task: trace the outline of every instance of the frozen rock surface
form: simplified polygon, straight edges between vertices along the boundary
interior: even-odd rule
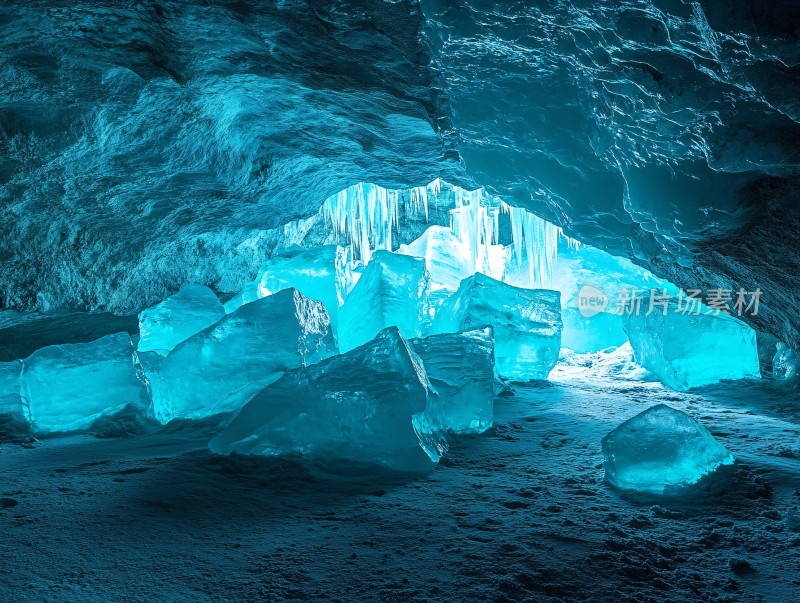
[[[108,335],[90,343],[70,344],[45,347],[35,352],[23,361],[22,382],[22,395],[30,421],[37,432],[58,432],[84,429],[101,416],[115,413],[130,404],[146,407],[150,405],[145,387],[137,377],[134,359],[134,348],[130,337],[126,332]]]
[[[425,412],[429,391],[423,368],[414,357],[396,328],[388,328],[367,344],[314,365],[288,371],[282,378],[261,391],[243,407],[238,416],[208,444],[212,451],[221,454],[270,455],[299,454],[327,465],[379,465],[393,470],[417,472],[431,469],[439,458],[436,450],[425,450],[414,425],[414,417]]]
[[[253,394],[278,378],[286,370],[315,362],[335,352],[328,314],[320,302],[310,300],[294,289],[286,289],[278,293],[244,305],[215,324],[181,343],[163,359],[145,354],[142,360],[152,393],[155,417],[164,424],[177,417],[196,418],[238,409]]]
[[[380,249],[375,253],[355,286],[348,296],[339,313],[338,343],[341,350],[346,352],[369,341],[386,327],[396,326],[404,338],[420,336],[425,323],[429,318],[429,305],[430,283],[424,259],[396,254]]]
[[[562,325],[559,292],[548,290],[531,290],[514,287],[478,273],[462,282],[458,290],[438,312],[431,330],[433,334],[462,332],[489,325],[493,327],[495,344],[494,351],[497,372],[503,377],[517,381],[536,379],[545,379],[557,361],[559,355]]]
[[[772,362],[772,370],[774,378],[781,380],[789,380],[795,377],[797,373],[797,368],[798,360],[796,352],[783,343],[779,341],[776,346],[776,352]]]
[[[140,338],[137,349],[142,352],[153,351],[165,357],[176,345],[215,323],[225,316],[224,307],[215,294],[207,287],[200,285],[189,285],[155,306],[142,311],[139,315]]]
[[[683,412],[674,409],[661,403],[646,410],[623,423],[603,438],[602,443],[606,481],[621,489],[656,494],[662,494],[693,484],[722,465],[731,465],[734,460],[733,455],[710,434],[707,429]]]
[[[462,333],[433,335],[428,337],[408,340],[409,347],[421,360],[428,379],[436,394],[430,397],[425,416],[427,423],[425,431],[432,433],[447,431],[458,433],[480,433],[492,426],[493,416],[494,382],[494,340],[491,326]]]
[[[676,305],[670,304],[665,313],[660,307],[648,315],[646,310],[625,315],[625,330],[631,343],[637,362],[657,375],[665,385],[681,391],[718,382],[724,379],[760,379],[756,332],[740,320],[724,313],[715,314],[706,308],[701,309],[699,314],[681,312]]]

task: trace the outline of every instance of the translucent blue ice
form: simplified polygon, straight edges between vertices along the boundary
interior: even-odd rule
[[[140,338],[137,349],[142,352],[153,351],[163,356],[167,355],[176,345],[215,323],[225,315],[224,307],[210,288],[200,285],[189,285],[184,287],[177,293],[167,298],[158,304],[139,313]]]
[[[0,363],[0,414],[11,413],[22,415],[28,414],[23,411],[23,404],[21,396],[21,380],[22,362],[18,360],[10,362],[4,362]]]
[[[437,314],[431,329],[431,334],[462,332],[485,326],[492,326],[494,331],[496,369],[500,376],[515,381],[525,381],[533,379],[545,379],[556,363],[559,355],[562,326],[559,291],[517,288],[478,273],[462,282],[457,292],[445,304]]]
[[[331,465],[358,463],[383,466],[392,470],[417,472],[431,469],[438,460],[438,447],[429,447],[427,437],[420,437],[414,426],[414,417],[425,411],[429,392],[424,370],[412,354],[396,328],[388,328],[367,344],[314,365],[288,371],[283,377],[258,393],[223,431],[210,441],[209,448],[218,454],[277,455],[293,453]]]
[[[687,415],[661,403],[624,422],[602,439],[604,458],[605,477],[608,482],[621,489],[657,494],[662,494],[681,487],[693,484],[722,465],[731,465],[734,460],[733,455],[710,434],[707,429]]]
[[[131,404],[149,407],[149,400],[145,387],[137,377],[134,359],[134,346],[128,333],[116,333],[88,343],[58,345],[41,348],[23,361],[22,384],[23,401],[27,405],[28,417],[37,432],[55,432],[85,429],[98,417],[114,413]]]
[[[339,307],[343,302],[348,282],[347,278],[346,249],[333,245],[327,245],[307,249],[296,246],[282,251],[263,266],[258,277],[224,305],[227,313],[234,311],[242,305],[289,288],[295,288],[308,298],[322,302],[329,314],[334,332],[338,322]]]
[[[647,310],[625,314],[625,328],[638,363],[654,373],[665,385],[680,391],[695,387],[717,383],[724,379],[760,379],[760,374],[755,331],[737,318],[723,313],[716,314],[704,307],[699,314],[683,312],[674,304],[669,304],[666,315],[661,307],[648,314]]]
[[[317,361],[335,352],[329,317],[323,305],[304,296],[294,289],[287,289],[244,305],[212,326],[196,334],[180,344],[163,359],[150,353],[139,354],[151,389],[155,418],[164,423],[178,417],[196,418],[239,409],[250,396],[281,376],[284,371]]]
[[[418,429],[430,433],[446,431],[457,433],[480,433],[491,427],[493,420],[494,376],[494,342],[491,326],[462,333],[442,334],[407,340],[408,346],[420,359],[434,393],[430,395],[424,419],[417,422]]]
[[[397,326],[404,337],[421,336],[424,323],[429,320],[429,301],[430,283],[424,260],[381,250],[374,253],[370,262],[346,300],[339,313],[338,340],[340,348],[344,353],[371,340],[383,329],[389,326]]]

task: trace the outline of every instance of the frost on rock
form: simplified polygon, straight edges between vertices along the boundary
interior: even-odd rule
[[[167,355],[176,345],[215,323],[225,315],[224,307],[210,288],[200,285],[187,285],[178,292],[153,307],[143,310],[139,315],[140,338],[137,349],[142,352],[153,351],[163,356]]]
[[[340,349],[345,352],[369,341],[386,327],[396,326],[404,337],[421,336],[423,326],[429,317],[429,301],[430,283],[424,260],[381,250],[375,252],[372,259],[346,300],[339,313],[338,341]]]
[[[142,361],[150,385],[156,419],[164,423],[176,418],[196,418],[238,409],[253,394],[281,376],[285,370],[319,361],[335,352],[329,317],[323,305],[304,296],[294,289],[286,289],[278,293],[244,305],[215,324],[181,343],[163,359],[144,354]]]
[[[457,292],[446,303],[437,314],[431,330],[432,334],[461,332],[492,325],[494,333],[494,349],[496,370],[501,377],[516,381],[524,381],[534,379],[545,379],[556,363],[559,355],[562,324],[560,310],[560,293],[556,291],[522,289],[505,284],[479,273],[462,282]]]
[[[231,313],[243,305],[278,292],[288,288],[294,288],[310,299],[322,302],[329,314],[334,332],[337,326],[339,309],[347,293],[348,273],[347,249],[333,245],[325,245],[306,250],[296,245],[283,251],[263,266],[258,277],[252,282],[247,284],[243,290],[225,304],[225,311]]]
[[[28,418],[37,432],[59,432],[85,429],[99,417],[115,413],[129,404],[147,407],[149,402],[146,390],[136,374],[133,343],[128,333],[115,333],[88,343],[49,346],[38,350],[23,361],[22,384],[23,399],[27,406]]]
[[[418,429],[428,433],[447,431],[458,433],[482,433],[493,424],[494,375],[494,345],[492,327],[486,327],[462,333],[442,334],[408,340],[409,348],[420,358],[430,384],[437,395],[431,396],[423,419],[417,423]]]
[[[393,470],[417,472],[432,469],[438,460],[438,450],[425,448],[414,426],[414,417],[425,412],[429,390],[423,369],[413,356],[396,328],[390,328],[381,332],[374,340],[347,353],[324,360],[318,364],[292,370],[253,397],[230,424],[210,442],[209,449],[218,454],[272,455],[298,454],[330,466],[343,465],[379,465]]]
[[[617,488],[655,494],[662,494],[681,487],[693,484],[722,465],[731,465],[734,460],[733,455],[710,434],[707,429],[687,415],[661,403],[624,422],[602,439],[606,480]]]
[[[760,375],[755,331],[740,320],[724,313],[717,314],[704,307],[696,314],[681,311],[675,304],[669,304],[666,310],[659,308],[649,314],[645,311],[626,313],[624,326],[638,363],[654,373],[666,385],[676,390],[683,391],[691,388],[717,383],[724,379],[759,379]]]
[[[778,380],[789,380],[795,377],[797,373],[797,365],[798,361],[797,354],[784,343],[778,342],[776,346],[776,352],[772,362],[772,369],[773,377]]]

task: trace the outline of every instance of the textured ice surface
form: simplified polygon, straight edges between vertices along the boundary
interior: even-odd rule
[[[772,362],[772,371],[775,378],[781,380],[789,380],[796,376],[798,359],[796,353],[784,343],[778,342],[776,352]]]
[[[738,319],[723,313],[716,315],[704,308],[701,314],[682,313],[675,304],[670,304],[665,315],[660,307],[648,315],[645,311],[625,315],[625,329],[634,351],[637,362],[658,376],[663,383],[676,390],[681,390],[716,383],[724,379],[760,378],[758,356],[755,331]]]
[[[289,288],[295,288],[308,298],[322,302],[329,314],[332,326],[335,332],[338,319],[339,307],[343,301],[346,279],[345,249],[334,245],[325,245],[306,250],[298,246],[285,250],[264,265],[258,277],[233,298],[225,304],[225,311],[229,313],[234,311],[242,305]]]
[[[137,349],[142,352],[153,351],[163,356],[167,355],[176,345],[215,323],[225,315],[224,307],[210,288],[200,285],[188,285],[155,306],[142,311],[139,315],[140,338]]]
[[[560,311],[560,295],[558,291],[522,289],[505,284],[479,273],[462,282],[457,292],[446,303],[437,314],[430,333],[453,333],[490,325],[494,331],[496,369],[500,376],[517,381],[546,378],[558,359],[562,326]]]
[[[404,337],[413,337],[421,335],[424,322],[428,320],[430,284],[424,259],[396,254],[380,249],[374,255],[340,310],[339,315],[338,340],[341,351],[348,351],[371,340],[383,329],[389,326],[397,326]]]
[[[686,414],[663,404],[652,407],[624,422],[603,438],[602,443],[606,480],[618,488],[658,494],[695,483],[701,478],[721,466],[732,464],[734,460],[732,454],[711,435],[708,430]]]
[[[21,378],[22,364],[20,360],[9,362],[4,362],[0,363],[0,414],[9,413],[23,414],[23,407],[21,395]]]
[[[134,359],[134,349],[130,336],[125,332],[105,336],[90,343],[70,344],[51,346],[40,349],[23,361],[22,384],[23,398],[28,407],[29,419],[38,432],[72,431],[86,428],[98,417],[116,412],[130,404],[149,406],[149,401],[145,387],[137,377]]]
[[[425,451],[414,426],[414,417],[426,410],[428,391],[427,382],[422,368],[412,355],[396,328],[390,328],[381,332],[374,340],[345,354],[333,357],[314,365],[288,371],[283,377],[260,392],[244,406],[238,416],[208,444],[212,451],[221,454],[273,455],[296,453],[328,464],[349,463],[380,465],[398,471],[417,471],[431,469],[439,458],[436,450]]]
[[[335,351],[328,314],[320,302],[310,300],[294,289],[286,289],[278,293],[244,305],[215,324],[180,344],[163,359],[145,355],[142,360],[152,393],[155,417],[164,423],[177,417],[195,418],[237,409],[254,393],[279,377],[285,370],[318,361]]]
[[[431,396],[424,416],[426,420],[417,422],[418,427],[427,432],[451,431],[457,433],[481,433],[491,426],[493,418],[494,378],[494,345],[492,327],[460,333],[449,333],[407,340],[409,347],[421,360],[428,379],[436,394]]]

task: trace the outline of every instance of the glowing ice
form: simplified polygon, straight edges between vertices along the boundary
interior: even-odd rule
[[[407,340],[409,347],[420,359],[430,383],[436,394],[430,396],[424,419],[417,423],[418,427],[429,434],[448,430],[457,433],[481,433],[490,427],[493,421],[494,371],[493,335],[491,327],[461,333],[432,335],[428,337]]]
[[[21,379],[22,363],[18,360],[10,362],[0,362],[0,414],[11,413],[22,415],[28,414],[23,411],[23,403],[21,395]]]
[[[229,313],[248,303],[291,287],[296,289],[308,298],[322,302],[328,312],[334,331],[337,325],[339,308],[346,294],[347,278],[347,260],[344,248],[333,245],[327,245],[312,248],[307,250],[297,246],[285,250],[264,265],[258,278],[243,289],[240,293],[225,304],[225,310]]]
[[[149,406],[147,392],[136,374],[133,343],[128,333],[115,333],[89,343],[58,345],[41,348],[23,361],[22,384],[23,397],[28,406],[29,418],[37,432],[68,431],[85,429],[98,417],[117,412],[129,404]]]
[[[430,283],[424,260],[381,250],[375,252],[372,259],[346,300],[339,313],[338,343],[343,353],[369,341],[380,331],[389,326],[397,326],[404,337],[420,336],[425,321],[429,318],[429,301]]]
[[[556,291],[522,289],[505,284],[479,273],[462,282],[456,294],[451,297],[437,314],[430,333],[453,333],[490,325],[494,331],[496,369],[500,376],[517,381],[536,379],[545,379],[557,361],[559,355],[562,324],[560,312],[560,293]]]
[[[285,370],[317,361],[335,352],[328,314],[320,302],[310,300],[294,289],[286,289],[278,293],[244,305],[215,324],[180,344],[163,359],[145,356],[142,360],[152,393],[155,417],[164,424],[177,417],[194,418],[237,409],[253,394],[278,378]]]
[[[142,311],[139,315],[140,338],[137,349],[142,352],[153,351],[164,357],[179,343],[220,320],[225,314],[224,307],[210,288],[200,285],[188,285],[175,294],[167,298],[155,306]]]
[[[345,354],[324,360],[318,364],[289,371],[280,379],[257,394],[228,426],[210,442],[209,448],[218,454],[275,455],[293,453],[335,466],[340,463],[379,465],[398,471],[422,471],[431,469],[438,460],[437,450],[425,450],[414,426],[414,417],[426,410],[428,390],[423,369],[414,358],[396,328],[390,328],[381,332],[374,340]]]
[[[602,446],[605,459],[604,466],[607,481],[618,488],[656,494],[667,493],[671,490],[693,484],[722,465],[731,465],[734,460],[732,454],[711,435],[708,430],[683,412],[662,404],[653,407],[624,422],[602,439]]]
[[[755,331],[738,319],[723,313],[716,314],[705,308],[698,314],[682,313],[675,304],[670,304],[665,315],[663,308],[657,308],[648,315],[647,309],[625,315],[625,330],[631,343],[637,362],[658,376],[665,385],[680,391],[695,387],[717,383],[724,379],[760,378]]]

